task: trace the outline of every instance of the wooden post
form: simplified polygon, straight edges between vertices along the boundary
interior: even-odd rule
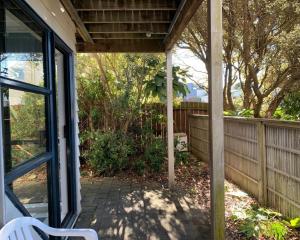
[[[266,138],[265,128],[265,124],[261,121],[260,120],[257,124],[257,134],[258,154],[258,191],[259,203],[265,206],[266,206],[267,202],[267,177],[266,172],[267,168],[266,157],[266,143],[265,136]]]
[[[169,187],[172,188],[174,184],[175,179],[174,170],[174,139],[173,118],[173,86],[172,65],[172,54],[171,50],[166,52],[167,66],[167,118],[167,131],[168,137],[167,135],[168,145],[168,173]]]
[[[210,159],[211,167],[210,165],[211,177],[211,209],[212,231],[212,239],[217,240],[221,240],[225,239],[225,217],[224,194],[224,126],[223,119],[223,92],[222,65],[222,0],[208,0],[208,18],[209,48],[209,70],[208,74],[209,78],[209,104],[210,108],[209,115]]]

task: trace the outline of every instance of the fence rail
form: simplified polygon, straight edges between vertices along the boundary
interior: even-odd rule
[[[276,209],[285,215],[291,217],[295,217],[300,215],[300,123],[282,121],[259,119],[248,119],[229,117],[224,118],[224,143],[225,173],[226,177],[238,185],[243,189],[258,199],[260,203],[267,205]],[[189,120],[190,126],[189,143],[190,151],[204,161],[209,162],[208,116],[190,115]]]

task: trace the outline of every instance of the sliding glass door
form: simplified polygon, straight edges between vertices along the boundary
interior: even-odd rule
[[[6,210],[8,218],[12,218],[18,215],[32,216],[54,227],[70,224],[76,210],[76,191],[74,181],[75,172],[74,149],[74,127],[72,75],[72,52],[23,1],[16,1],[0,0],[0,79],[1,119],[4,157],[6,193],[9,203]]]

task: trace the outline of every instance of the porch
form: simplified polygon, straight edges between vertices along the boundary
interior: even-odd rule
[[[105,229],[105,224],[114,231],[118,229],[131,238],[130,227],[121,230],[119,223],[131,225],[132,234],[139,238],[139,234],[159,235],[168,238],[183,238],[224,239],[224,183],[223,139],[222,66],[222,5],[220,0],[211,0],[207,7],[209,14],[208,22],[210,67],[209,71],[210,105],[210,136],[211,168],[211,211],[204,214],[192,203],[186,209],[186,196],[179,192],[171,193],[167,190],[162,190],[151,185],[115,182],[108,180],[97,185],[101,190],[93,196],[89,196],[84,189],[93,189],[94,185],[90,186],[83,182],[82,194],[80,190],[78,120],[78,113],[74,59],[75,53],[127,52],[166,53],[168,168],[168,185],[169,189],[175,189],[175,174],[173,112],[173,89],[172,50],[184,29],[203,1],[198,0],[146,1],[107,1],[103,0],[83,1],[58,0],[54,1],[40,0],[41,1],[1,0],[1,50],[4,61],[0,78],[0,86],[5,88],[2,94],[0,114],[6,121],[0,121],[0,179],[0,224],[3,225],[17,216],[31,216],[35,214],[27,203],[21,202],[12,184],[29,173],[41,169],[47,178],[43,179],[47,198],[39,201],[45,201],[45,221],[52,227],[71,227],[79,214],[84,218],[85,214],[92,218],[89,225]],[[41,99],[41,127],[36,125],[30,129],[43,129],[43,148],[29,154],[28,160],[22,156],[15,166],[12,156],[14,140],[23,140],[29,136],[12,138],[12,130],[15,124],[23,123],[21,117],[14,119],[11,114],[17,105],[25,106],[22,96],[26,93],[30,95],[37,94]],[[41,83],[34,82],[34,74],[23,79],[19,79],[12,66],[18,65],[8,57],[25,53],[39,56],[39,71]],[[29,37],[32,49],[20,43]],[[136,222],[142,222],[146,229],[140,232]],[[211,216],[211,224],[207,223],[207,216]],[[16,105],[13,96],[19,98]],[[21,141],[21,145],[26,145],[27,141]],[[211,237],[203,237],[208,235],[211,229]],[[29,128],[28,124],[20,129]]]
[[[138,182],[132,179],[123,180],[116,178],[105,178],[91,182],[85,179],[82,180],[82,213],[77,221],[76,228],[94,228],[102,239],[210,239],[209,211],[201,206],[185,191],[170,191],[154,181],[144,182]]]

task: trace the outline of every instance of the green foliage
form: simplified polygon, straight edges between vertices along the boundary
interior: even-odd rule
[[[284,240],[286,235],[287,235],[288,231],[287,226],[282,223],[283,222],[277,221],[272,221],[274,222],[267,223],[266,226],[265,235],[270,238],[274,238],[276,240]]]
[[[255,238],[266,237],[271,238],[277,240],[284,240],[288,232],[288,228],[285,223],[286,222],[282,219],[282,215],[270,209],[261,208],[253,204],[252,208],[246,210],[242,212],[235,213],[232,217],[233,220],[239,222],[240,226],[240,231],[245,235],[247,239],[252,239],[254,236]]]
[[[288,120],[294,120],[294,117],[290,115],[286,114],[286,112],[280,107],[278,107],[275,112],[274,111],[273,117],[277,119]]]
[[[291,219],[290,222],[290,226],[293,228],[300,228],[300,217],[296,217],[298,218]]]
[[[166,152],[166,146],[163,140],[159,138],[156,138],[152,140],[146,148],[144,153],[144,157],[147,163],[148,163],[151,170],[151,171],[156,172],[160,172],[162,168],[163,164],[165,160]]]
[[[151,81],[146,82],[145,88],[145,92],[147,96],[157,97],[163,102],[166,100],[167,96],[167,88],[166,73],[165,68],[161,68]],[[187,71],[183,70],[180,67],[176,66],[172,68],[173,76],[173,88],[174,96],[180,97],[181,96],[185,97],[188,93],[189,91],[186,85],[186,77],[188,76]]]
[[[140,157],[136,159],[134,163],[134,169],[137,174],[141,176],[142,175],[144,174],[146,168],[146,164],[144,159],[142,158],[144,157]]]
[[[185,151],[184,152],[176,150],[175,151],[175,164],[181,164],[185,165],[188,164],[189,157],[189,153]]]
[[[107,132],[103,133],[99,131],[90,134],[91,144],[90,149],[86,152],[86,156],[90,165],[96,174],[112,175],[116,172],[125,168],[129,166],[129,157],[133,155],[135,151],[134,146],[133,140],[129,137],[119,132],[120,133]]]
[[[276,110],[273,116],[278,119],[291,120],[300,120],[300,92],[293,92],[295,93],[291,93],[286,96],[281,104]]]
[[[254,111],[250,109],[243,109],[239,111],[224,111],[224,116],[231,116],[246,117],[253,117],[254,113]]]

